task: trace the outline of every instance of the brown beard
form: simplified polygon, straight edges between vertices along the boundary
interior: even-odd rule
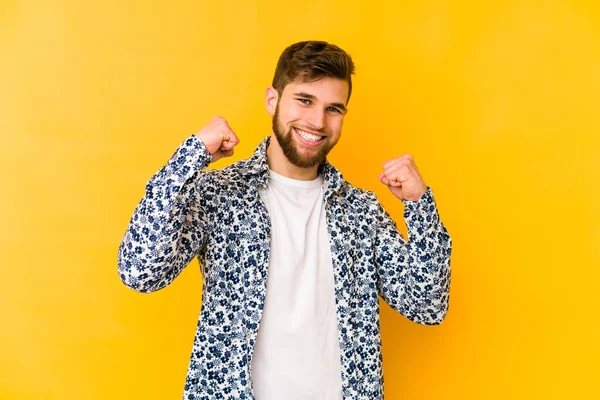
[[[322,164],[325,160],[327,155],[337,142],[330,143],[328,138],[324,138],[325,142],[314,156],[303,156],[298,151],[293,136],[292,127],[285,133],[283,128],[279,120],[279,104],[278,102],[272,121],[272,129],[280,146],[281,147],[286,158],[294,165],[301,168],[310,168]]]

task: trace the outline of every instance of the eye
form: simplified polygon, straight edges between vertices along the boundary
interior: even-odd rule
[[[309,99],[299,98],[297,100],[306,105],[308,105],[312,102]]]
[[[342,113],[338,108],[332,107],[328,107],[327,109],[328,111],[332,111],[340,114]]]

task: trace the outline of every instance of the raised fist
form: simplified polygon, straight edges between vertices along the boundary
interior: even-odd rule
[[[228,124],[226,120],[219,116],[215,116],[211,121],[197,132],[195,134],[204,144],[206,148],[212,156],[211,162],[214,162],[222,158],[231,156],[234,152],[234,148],[239,142],[239,140]]]
[[[418,201],[427,190],[427,187],[411,155],[407,154],[393,159],[383,164],[383,171],[379,176],[379,180],[388,187],[393,194],[400,200]]]

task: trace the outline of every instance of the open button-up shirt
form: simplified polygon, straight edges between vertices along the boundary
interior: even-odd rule
[[[259,195],[259,188],[267,186],[269,172],[266,156],[269,138],[262,141],[252,157],[218,170],[205,170],[212,158],[197,136],[191,135],[179,147],[167,163],[147,182],[145,195],[136,208],[119,248],[118,267],[121,280],[130,288],[146,294],[168,286],[195,256],[200,262],[203,278],[202,304],[182,399],[254,399],[251,371],[251,362],[265,298],[270,249],[271,228],[269,214]],[[449,304],[451,238],[439,217],[431,188],[417,201],[404,201],[409,240],[405,240],[374,194],[353,186],[327,161],[319,168],[324,180],[324,198],[333,265],[343,399],[383,399],[383,376],[380,328],[379,295],[393,308],[414,322],[430,325],[439,324],[445,318]]]

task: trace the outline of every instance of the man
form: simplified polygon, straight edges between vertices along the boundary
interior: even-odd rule
[[[124,284],[145,294],[166,287],[196,255],[203,273],[203,299],[183,399],[256,399],[260,400],[333,399],[383,399],[383,379],[378,295],[396,310],[418,324],[439,324],[446,316],[449,298],[451,240],[439,217],[431,189],[426,184],[409,154],[385,162],[379,178],[404,205],[410,241],[406,242],[374,194],[351,186],[325,158],[339,140],[352,86],[353,63],[349,55],[336,46],[323,42],[299,42],[285,49],[278,62],[273,82],[266,92],[266,109],[273,118],[272,135],[261,142],[252,157],[219,170],[205,170],[209,163],[232,155],[239,139],[223,118],[216,117],[182,144],[167,163],[146,185],[146,194],[137,207],[119,249],[119,273]]]

